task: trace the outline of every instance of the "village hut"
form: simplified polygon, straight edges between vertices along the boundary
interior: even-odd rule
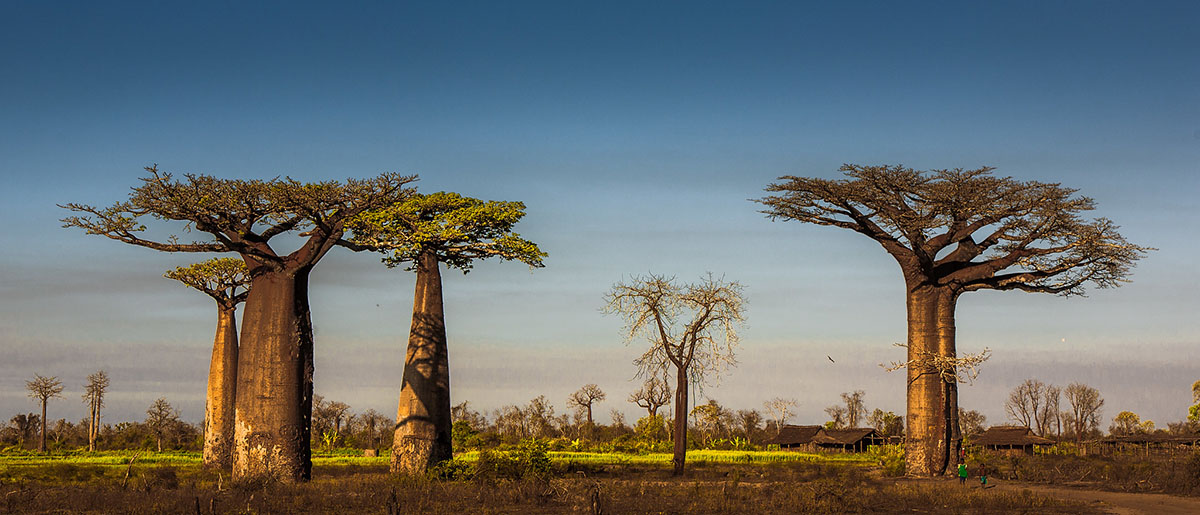
[[[827,429],[823,428],[812,439],[813,445],[819,449],[826,450],[836,450],[844,452],[863,452],[871,446],[884,445],[888,439],[872,428]]]
[[[811,441],[823,428],[818,425],[784,425],[776,436],[765,443],[779,445],[784,450],[806,451],[810,452],[816,450]]]
[[[1099,442],[1110,450],[1134,450],[1139,449],[1147,452],[1151,450],[1158,451],[1187,451],[1200,445],[1200,434],[1141,433],[1137,434],[1104,437]]]
[[[1054,441],[1033,434],[1030,428],[1025,426],[992,426],[972,439],[971,443],[989,450],[1011,455],[1032,454],[1035,447],[1052,445]]]

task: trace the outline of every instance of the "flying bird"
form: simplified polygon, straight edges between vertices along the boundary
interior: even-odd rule
[[[831,363],[835,363],[835,362],[828,354],[827,356],[827,360],[828,358]]]

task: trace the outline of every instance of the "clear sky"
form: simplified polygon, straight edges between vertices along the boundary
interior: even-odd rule
[[[623,400],[636,387],[632,362],[644,343],[622,344],[620,320],[600,313],[603,295],[615,281],[651,271],[691,280],[708,270],[745,284],[749,310],[738,365],[703,393],[734,409],[755,408],[777,395],[800,400],[798,423],[820,423],[840,392],[864,389],[868,406],[904,413],[904,378],[877,365],[903,357],[904,299],[899,269],[876,243],[845,230],[768,221],[750,200],[780,174],[836,177],[841,163],[903,164],[920,169],[995,166],[998,174],[1077,187],[1135,243],[1160,248],[1137,266],[1132,284],[1077,299],[999,291],[965,295],[958,308],[959,351],[994,350],[977,383],[962,390],[961,404],[1001,423],[1006,393],[1027,377],[1061,385],[1080,380],[1098,388],[1106,400],[1104,426],[1121,409],[1164,424],[1185,417],[1191,383],[1200,378],[1200,297],[1197,195],[1200,191],[1200,6],[1194,2],[1007,2],[737,3],[673,2],[386,2],[348,6],[295,2],[5,2],[0,3],[0,238],[0,418],[35,409],[23,386],[35,372],[65,381],[67,398],[50,404],[51,418],[83,419],[82,386],[86,374],[102,368],[112,377],[107,420],[141,419],[154,398],[165,395],[189,420],[199,421],[216,310],[208,298],[160,276],[164,270],[209,256],[164,254],[61,228],[59,202],[105,205],[124,199],[145,166],[239,178],[345,179],[393,171],[420,174],[420,191],[450,190],[478,198],[525,201],[529,213],[518,230],[549,253],[544,270],[517,264],[487,264],[466,276],[448,272],[445,283],[454,398],[488,410],[546,395],[562,413],[568,393],[593,381],[609,394],[598,418],[617,407],[633,420],[639,409]],[[339,249],[319,265],[312,278],[318,393],[363,409],[394,413],[411,306],[413,276],[381,265],[376,257]]]

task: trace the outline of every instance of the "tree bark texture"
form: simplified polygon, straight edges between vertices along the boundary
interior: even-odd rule
[[[954,313],[958,294],[951,289],[910,283],[907,299],[908,325],[908,366],[907,431],[905,446],[906,471],[909,476],[933,476],[945,474],[952,462],[956,462],[961,449],[962,439],[958,421],[957,383],[952,379],[948,380],[936,370],[930,367],[910,364],[915,361],[926,360],[932,355],[956,358]]]
[[[41,411],[40,428],[39,445],[38,449],[40,453],[46,453],[46,430],[47,424],[46,420],[47,414],[47,399],[43,397],[41,400]]]
[[[232,464],[237,373],[238,367],[238,339],[236,323],[236,308],[218,305],[218,321],[213,346],[207,386],[203,459],[205,465],[211,467],[229,468]]]
[[[312,359],[313,345],[308,303],[307,285],[310,267],[290,272],[269,271],[258,274],[252,280],[251,293],[246,302],[238,356],[235,410],[233,477],[237,481],[258,480],[293,482],[310,479],[311,475],[310,432],[312,392]]]
[[[680,367],[677,371],[677,379],[674,411],[673,436],[673,475],[679,476],[683,473],[686,458],[687,438],[688,404],[688,377],[686,368]]]
[[[437,256],[430,251],[419,255],[416,265],[416,283],[411,326],[405,360],[391,456],[390,468],[393,473],[422,474],[431,466],[452,458],[452,433],[448,354],[442,295],[442,285]]]

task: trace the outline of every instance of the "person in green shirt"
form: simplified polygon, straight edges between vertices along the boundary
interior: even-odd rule
[[[967,467],[964,461],[958,464],[958,474],[959,480],[961,485],[965,485],[966,480],[968,476]]]

